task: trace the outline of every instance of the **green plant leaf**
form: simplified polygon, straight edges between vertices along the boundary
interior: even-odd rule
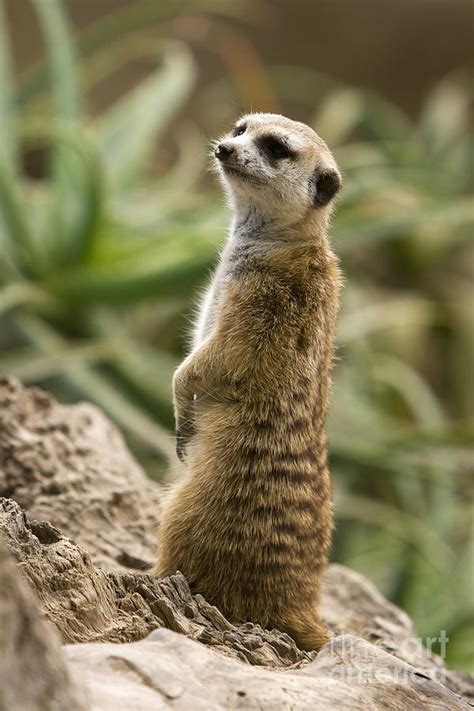
[[[53,189],[45,192],[44,213],[35,225],[36,251],[42,258],[41,273],[49,273],[61,266],[78,264],[86,260],[93,248],[104,216],[104,185],[100,155],[90,136],[83,128],[64,123],[33,121],[24,126],[22,134],[27,144],[48,146],[72,165],[74,160],[74,173],[60,171],[62,177],[56,176],[53,182]],[[40,206],[36,204],[36,213],[40,214]]]
[[[162,66],[110,109],[96,126],[98,143],[101,149],[109,180],[114,190],[120,191],[139,177],[158,137],[189,96],[194,84],[196,73],[194,61],[191,54],[183,44],[173,42],[164,44],[162,50]]]
[[[43,307],[45,306],[50,308],[55,306],[54,302],[50,295],[39,287],[30,282],[25,280],[21,281],[13,281],[0,288],[0,316],[9,311],[18,307],[31,307],[35,308],[39,306]]]
[[[174,265],[144,264],[142,269],[127,270],[123,268],[103,271],[88,269],[73,271],[49,279],[49,286],[56,295],[74,302],[91,303],[130,303],[147,297],[165,297],[171,295],[189,294],[192,286],[205,275],[213,260],[206,254],[200,258],[196,257],[180,261]]]
[[[78,44],[82,57],[86,58],[97,51],[101,51],[116,40],[146,28],[161,20],[176,16],[183,10],[190,5],[190,0],[134,0],[134,2],[107,14],[91,26],[86,28],[79,36]],[[20,84],[16,93],[15,103],[20,109],[28,106],[47,89],[47,73],[44,65],[40,63],[27,72]],[[248,0],[204,0],[194,0],[193,10],[202,9],[216,10],[221,14],[238,17],[248,14]]]
[[[419,126],[419,132],[439,161],[439,154],[447,149],[451,149],[454,141],[460,136],[464,135],[469,128],[469,111],[473,96],[472,85],[471,81],[459,72],[440,81],[431,92],[425,104]]]
[[[451,229],[474,224],[474,202],[469,198],[460,198],[431,206],[418,209],[406,210],[404,214],[387,215],[381,212],[380,217],[369,221],[365,215],[356,215],[349,217],[340,217],[336,222],[333,230],[340,249],[352,249],[363,244],[408,235],[415,228],[432,224],[444,229]]]
[[[383,355],[380,356],[374,369],[376,378],[394,388],[405,400],[416,419],[421,429],[432,431],[436,429],[444,429],[445,419],[440,403],[426,382],[413,368],[396,358]]]
[[[7,33],[7,26],[5,9],[3,0],[0,0],[0,165],[3,165],[5,169],[12,173],[16,172],[17,168],[18,154],[18,147],[15,132],[13,126],[14,119],[13,106],[13,99],[11,79],[12,73],[9,43]]]
[[[78,67],[74,46],[61,0],[32,0],[45,41],[47,52],[50,83],[55,113],[54,122],[67,128],[78,124],[81,117],[81,99],[79,86]],[[43,239],[43,244],[48,257],[46,263],[67,261],[73,240],[70,235],[69,229],[71,222],[71,203],[80,190],[81,170],[76,156],[60,141],[52,141],[49,146],[51,154],[50,161],[54,184],[50,204],[49,224]]]
[[[390,531],[395,536],[418,548],[427,560],[431,560],[433,564],[441,572],[454,565],[455,559],[453,552],[434,529],[416,517],[397,509],[396,507],[355,494],[341,493],[336,498],[336,508],[340,516],[352,519]]]
[[[100,264],[95,260],[82,267],[51,275],[48,279],[49,288],[59,297],[72,301],[85,303],[96,302],[109,303],[132,302],[146,297],[189,294],[192,285],[204,276],[216,257],[216,247],[222,236],[210,233],[202,234],[200,228],[183,228],[168,229],[158,239],[142,244],[137,239],[135,243],[127,241],[115,257],[113,244],[109,254],[102,254]]]
[[[77,73],[77,63],[72,41],[63,10],[62,3],[58,0],[32,0],[40,25],[45,37],[49,60],[49,68],[57,115],[58,119],[65,121],[77,121],[80,116],[80,102],[79,83]]]
[[[86,366],[67,359],[58,364],[64,371],[65,377],[87,397],[99,405],[121,426],[136,437],[148,447],[159,452],[168,458],[173,456],[174,447],[171,435],[132,403],[108,381],[106,377]],[[47,355],[55,355],[66,346],[65,342],[58,333],[43,321],[29,314],[24,314],[17,322],[24,334],[34,345],[38,352]]]
[[[171,428],[175,427],[171,404],[171,388],[172,376],[177,364],[176,359],[157,347],[151,348],[142,342],[139,353],[134,345],[134,332],[116,315],[112,314],[109,309],[96,310],[90,321],[91,330],[97,337],[113,341],[115,345],[114,358],[112,364],[111,373],[119,388],[123,388],[130,398],[163,424]]]
[[[56,349],[52,347],[45,353],[38,352],[36,347],[30,347],[12,351],[5,355],[0,356],[0,372],[12,374],[25,382],[37,382],[72,371],[78,366],[94,365],[115,356],[115,344],[105,341],[58,345]]]
[[[324,100],[312,122],[315,129],[324,139],[330,146],[336,146],[341,143],[347,138],[360,122],[362,117],[365,112],[365,106],[363,95],[358,91],[354,89],[344,88],[330,93]]]
[[[411,324],[418,326],[433,323],[436,314],[434,305],[426,300],[415,296],[411,297],[407,295],[402,298],[381,299],[364,307],[359,305],[356,309],[342,315],[339,320],[338,329],[338,339],[341,343],[346,344],[354,340],[361,339],[385,329],[392,329],[397,326],[404,327]]]
[[[11,174],[0,163],[0,236],[3,236],[3,248],[6,252],[5,262],[9,271],[26,274],[31,272],[33,238],[31,228],[25,216],[25,210],[19,190],[20,186],[16,183]]]
[[[61,265],[76,265],[85,261],[93,250],[101,226],[105,208],[104,178],[100,156],[89,135],[79,129],[73,131],[53,127],[50,132],[52,141],[66,154],[66,150],[77,159],[73,181],[69,183],[69,177],[65,176],[62,181],[64,188],[52,194],[56,204],[52,214],[68,211],[59,224],[63,230],[62,241],[56,225],[48,227],[60,244],[59,261]]]

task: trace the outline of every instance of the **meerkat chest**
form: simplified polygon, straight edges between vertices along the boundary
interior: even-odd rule
[[[199,307],[193,331],[193,348],[198,348],[210,334],[216,322],[218,305],[224,290],[224,281],[225,277],[221,270],[218,268],[205,292]]]
[[[196,348],[209,336],[216,322],[218,307],[223,295],[225,294],[226,284],[231,277],[236,264],[246,259],[249,249],[249,245],[241,241],[237,235],[233,234],[221,253],[219,262],[209,285],[204,294],[199,307],[193,331],[193,347]]]

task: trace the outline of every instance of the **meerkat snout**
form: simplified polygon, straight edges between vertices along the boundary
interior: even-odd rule
[[[287,221],[291,217],[297,222],[316,209],[320,210],[329,206],[341,186],[341,177],[331,152],[315,131],[306,125],[275,114],[256,113],[244,116],[238,120],[232,132],[219,141],[214,152],[219,173],[236,211],[247,212],[249,207],[260,213],[264,218],[285,215]]]
[[[216,147],[215,152],[215,156],[218,160],[222,161],[227,159],[234,151],[234,147],[227,143],[223,142]]]

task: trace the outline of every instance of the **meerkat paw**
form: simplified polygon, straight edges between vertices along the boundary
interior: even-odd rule
[[[187,445],[195,432],[193,425],[184,425],[177,428],[175,433],[176,437],[176,452],[178,459],[182,462],[184,462],[186,458]]]

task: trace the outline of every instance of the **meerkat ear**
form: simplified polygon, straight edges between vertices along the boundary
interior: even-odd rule
[[[311,176],[310,181],[310,193],[312,197],[314,207],[321,207],[327,205],[341,187],[341,178],[336,169],[318,167]]]

